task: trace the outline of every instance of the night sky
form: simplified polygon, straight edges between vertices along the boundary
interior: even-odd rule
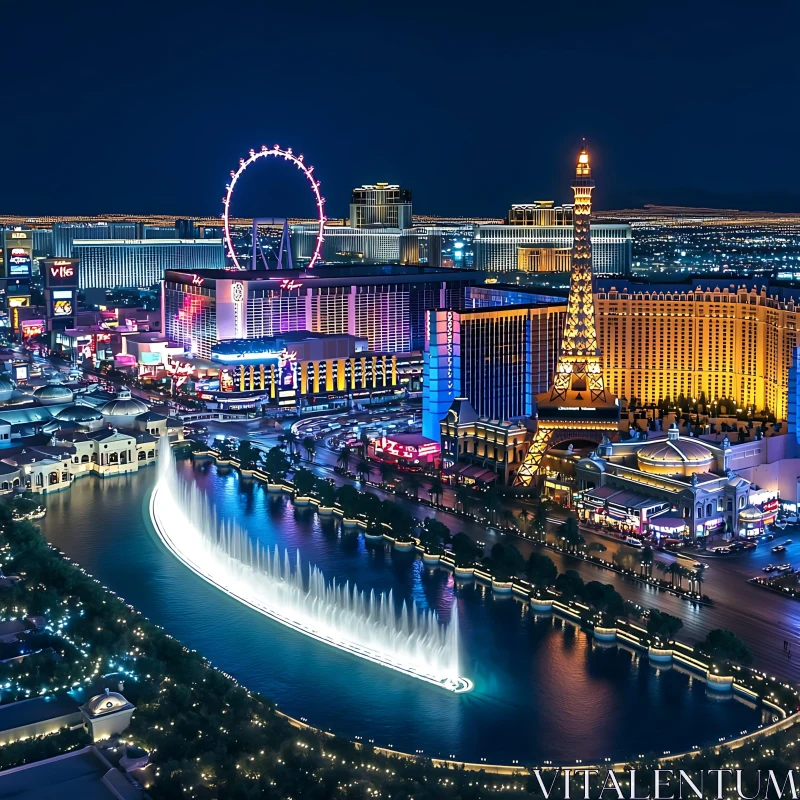
[[[612,2],[587,3],[406,1],[282,2],[49,2],[4,4],[2,19],[3,107],[0,147],[4,163],[0,212],[29,214],[160,213],[218,216],[227,175],[249,148],[278,143],[303,153],[321,181],[329,216],[345,216],[352,186],[384,180],[411,188],[417,213],[503,216],[511,203],[542,199],[569,200],[570,167],[584,135],[594,158],[597,208],[636,207],[648,202],[800,211],[800,89],[798,3]],[[310,216],[314,209],[301,176],[284,165],[260,163],[235,199],[232,214]]]

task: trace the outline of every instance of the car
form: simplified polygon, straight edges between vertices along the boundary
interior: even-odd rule
[[[774,571],[778,568],[774,565],[770,564],[766,566],[763,569],[764,572],[769,573]]]
[[[730,551],[732,552],[736,552],[742,550],[744,546],[742,542],[733,542],[729,547]]]
[[[756,548],[757,546],[757,542],[753,541],[748,541],[743,544],[743,549],[746,550],[751,550]]]
[[[786,563],[788,564],[784,564],[777,567],[777,571],[781,572],[785,572],[791,570],[792,568],[791,564]]]
[[[725,554],[731,552],[731,548],[728,546],[717,546],[712,549],[712,552],[718,554]]]
[[[783,544],[786,546],[787,546],[793,543],[791,539],[787,539]]]
[[[774,546],[771,550],[772,553],[777,554],[785,552],[786,548],[785,547],[781,545],[776,545],[778,546]]]
[[[701,562],[694,562],[692,566],[694,570],[701,570],[709,568],[709,565],[705,563]]]
[[[771,541],[775,538],[773,534],[766,534],[768,535],[764,536],[764,541]]]
[[[631,546],[636,547],[643,547],[641,540],[631,536],[625,538],[625,543]]]

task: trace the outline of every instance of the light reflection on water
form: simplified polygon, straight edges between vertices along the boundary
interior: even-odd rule
[[[186,569],[161,547],[145,520],[146,496],[155,479],[155,469],[113,479],[82,478],[70,490],[47,498],[48,513],[41,526],[48,538],[153,620],[254,689],[274,698],[282,711],[348,736],[359,735],[402,750],[498,763],[589,760],[682,749],[757,726],[761,715],[735,700],[708,699],[705,684],[676,670],[657,670],[644,659],[620,648],[599,648],[581,631],[560,620],[529,616],[515,598],[496,599],[483,585],[456,582],[449,571],[427,567],[412,554],[398,554],[381,545],[366,545],[362,536],[340,535],[334,521],[321,521],[312,509],[294,509],[287,498],[270,496],[259,483],[209,465],[194,466],[186,460],[178,467],[213,496],[221,516],[233,516],[264,544],[298,549],[328,575],[357,582],[365,591],[393,589],[398,603],[405,598],[436,610],[443,620],[449,619],[453,597],[458,594],[462,672],[476,683],[469,695],[455,695],[334,650],[271,621],[217,591]]]

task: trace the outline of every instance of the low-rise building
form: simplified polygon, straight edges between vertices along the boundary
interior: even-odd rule
[[[651,523],[655,523],[654,531],[658,532],[659,518],[671,518],[670,530],[678,537],[695,541],[714,535],[740,535],[745,521],[739,517],[749,504],[750,482],[736,474],[730,467],[732,448],[726,438],[718,445],[681,435],[674,424],[666,436],[648,439],[644,436],[613,444],[606,439],[595,451],[575,464],[576,502],[581,518],[641,535],[651,533]],[[683,521],[683,527],[674,524],[676,518]]]
[[[444,474],[456,482],[469,484],[476,483],[491,483],[497,481],[510,485],[527,451],[529,443],[529,433],[525,427],[518,423],[508,421],[490,420],[479,416],[468,399],[461,397],[455,399],[440,425]]]

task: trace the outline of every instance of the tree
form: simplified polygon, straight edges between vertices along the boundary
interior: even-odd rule
[[[621,596],[611,584],[603,584],[598,581],[592,581],[585,585],[584,599],[596,610],[602,614],[606,622],[612,622],[618,617],[625,615],[625,602]]]
[[[358,513],[360,503],[361,493],[353,486],[349,484],[345,484],[337,489],[336,496],[337,500],[346,518],[354,518]]]
[[[386,462],[380,462],[378,469],[380,474],[382,484],[386,484],[390,483],[395,474],[395,468],[393,464]]]
[[[588,553],[596,552],[601,553],[607,551],[607,546],[600,542],[594,541],[588,544],[587,551]]]
[[[649,613],[647,624],[647,632],[663,640],[671,640],[677,632],[683,625],[682,619],[652,608]]]
[[[702,584],[704,580],[704,573],[702,569],[692,571],[691,573],[693,589],[695,591],[699,594],[702,594]]]
[[[585,543],[585,539],[580,532],[578,526],[577,519],[574,514],[570,514],[563,527],[563,536],[567,549],[571,552],[575,552],[581,545]]]
[[[316,483],[316,477],[308,470],[304,468],[300,468],[294,472],[293,481],[298,496],[308,496],[311,492]]]
[[[290,428],[284,435],[284,439],[289,449],[290,453],[294,453],[297,446],[299,439],[298,435],[292,430]]]
[[[421,482],[418,475],[414,472],[410,472],[405,476],[404,481],[406,491],[416,499],[418,496],[419,489],[421,486]]]
[[[490,524],[496,524],[498,514],[502,507],[501,499],[498,491],[493,485],[486,493],[485,507],[488,512]]]
[[[444,486],[440,478],[437,476],[430,481],[429,492],[432,502],[435,496],[435,504],[438,505],[440,498],[444,491]]]
[[[278,481],[285,477],[289,467],[289,462],[283,450],[279,446],[274,446],[268,451],[264,460],[265,468],[273,480]]]
[[[455,535],[452,540],[452,550],[457,565],[462,566],[468,565],[472,563],[479,557],[482,552],[474,540],[470,538],[467,534],[460,532]]]
[[[552,585],[558,576],[558,570],[551,558],[543,554],[534,552],[529,557],[526,568],[526,574],[531,583],[535,586],[542,588]]]
[[[542,499],[539,503],[536,510],[535,525],[537,534],[541,542],[546,543],[546,533],[547,519],[550,509],[548,501]]]
[[[461,484],[456,491],[456,501],[462,513],[468,513],[468,510],[473,500],[473,496],[471,490]]]
[[[421,542],[430,548],[440,548],[442,543],[450,539],[450,531],[448,527],[434,518],[428,518],[426,517],[422,525],[420,538]]]
[[[320,500],[322,506],[329,508],[333,507],[336,500],[336,491],[335,487],[330,480],[326,479],[318,478],[315,485],[315,490]]]
[[[352,450],[348,444],[344,444],[341,449],[337,461],[337,465],[342,468],[343,471],[348,472],[352,455]]]
[[[736,662],[744,666],[750,665],[753,659],[753,654],[741,639],[731,632],[723,629],[716,629],[709,632],[704,642],[699,646],[700,650],[712,658]]]
[[[302,447],[306,450],[308,461],[313,462],[315,457],[316,451],[316,440],[311,436],[305,436],[302,441]]]
[[[517,523],[519,528],[522,533],[527,535],[528,530],[530,526],[530,513],[524,508],[519,514],[517,519]]]
[[[490,557],[488,560],[492,573],[496,578],[505,579],[515,576],[522,572],[525,566],[525,562],[521,554],[516,546],[509,544],[496,543],[492,548]]]
[[[244,439],[239,442],[237,450],[237,456],[240,463],[240,468],[248,470],[253,470],[257,465],[259,459],[260,453],[252,444],[249,440]]]
[[[365,481],[369,479],[372,468],[371,464],[367,461],[361,457],[358,462],[356,468],[356,475],[360,480]]]
[[[652,572],[652,567],[654,559],[654,553],[652,548],[650,545],[646,545],[643,549],[641,555],[641,560],[640,564],[642,573],[646,576],[649,576]]]
[[[555,589],[560,592],[564,600],[583,599],[585,592],[585,585],[581,577],[577,571],[573,570],[567,570],[566,572],[559,574],[555,582]]]

